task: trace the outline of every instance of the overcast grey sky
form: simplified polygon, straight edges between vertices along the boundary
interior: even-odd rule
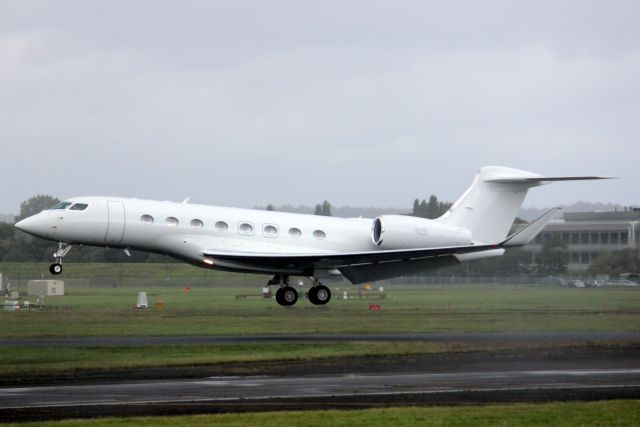
[[[636,1],[326,1],[18,1],[0,0],[0,141],[2,164],[0,212],[17,213],[21,201],[36,194],[51,194],[61,198],[82,195],[113,195],[176,200],[191,196],[193,202],[247,207],[269,204],[314,204],[328,198],[334,205],[410,207],[415,197],[425,198],[433,193],[448,201],[460,196],[480,166],[498,164],[546,174],[604,174],[624,177],[618,181],[563,183],[532,190],[524,206],[548,206],[581,200],[638,204],[640,175],[640,2]]]

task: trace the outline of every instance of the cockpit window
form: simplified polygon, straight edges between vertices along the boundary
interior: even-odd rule
[[[71,205],[73,204],[69,202],[61,202],[59,203],[50,209],[65,209]]]
[[[81,211],[85,210],[88,206],[88,204],[84,203],[76,203],[68,209],[70,210],[74,210]]]

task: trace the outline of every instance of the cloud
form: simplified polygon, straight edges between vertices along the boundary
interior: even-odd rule
[[[638,141],[640,52],[629,40],[626,24],[613,29],[586,6],[577,13],[602,26],[594,29],[600,43],[595,48],[583,48],[574,33],[586,34],[588,24],[571,20],[570,24],[536,11],[523,25],[530,30],[534,21],[545,25],[533,36],[512,20],[528,11],[491,8],[493,15],[469,5],[487,19],[470,20],[466,14],[448,27],[439,22],[451,10],[405,4],[398,9],[379,1],[364,19],[354,19],[360,7],[347,1],[344,15],[317,6],[308,11],[284,2],[268,11],[257,5],[248,21],[240,21],[242,7],[225,4],[219,8],[196,2],[181,8],[162,2],[153,12],[133,5],[127,16],[119,17],[122,4],[101,8],[90,2],[62,3],[60,10],[40,5],[32,22],[14,10],[13,28],[0,34],[0,112],[0,140],[9,163],[4,170],[16,182],[0,202],[0,211],[15,212],[21,200],[43,191],[64,197],[82,194],[106,194],[179,200],[191,194],[193,201],[241,206],[314,203],[328,198],[334,205],[409,206],[413,199],[434,193],[450,201],[462,192],[479,166],[501,164],[555,175],[602,173],[625,176],[626,180],[610,184],[571,184],[571,194],[561,185],[537,190],[529,202],[541,206],[582,200],[639,203],[631,189],[639,177],[633,154]],[[419,26],[420,17],[428,16],[426,25]],[[192,7],[203,8],[203,14],[193,13]],[[278,15],[283,9],[291,13],[287,18]],[[51,13],[62,21],[49,21]],[[501,23],[492,29],[489,20]],[[614,16],[624,24],[622,13]]]

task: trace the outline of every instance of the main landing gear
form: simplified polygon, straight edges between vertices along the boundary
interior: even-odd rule
[[[58,275],[62,273],[63,269],[62,264],[62,260],[65,255],[72,249],[72,245],[63,242],[59,242],[59,246],[57,251],[53,255],[56,261],[55,263],[50,265],[49,269],[50,273],[54,275]]]
[[[276,292],[276,301],[282,306],[292,306],[298,301],[298,293],[295,288],[290,285],[289,277],[276,275],[274,278],[269,281],[267,285],[271,286],[275,285],[280,286]],[[323,305],[328,303],[331,298],[331,292],[329,288],[319,283],[317,280],[313,279],[314,285],[308,290],[307,297],[312,304],[317,305]]]
[[[315,305],[325,305],[330,301],[331,297],[331,292],[329,288],[323,285],[316,282],[317,284],[309,289],[307,296],[310,302]]]

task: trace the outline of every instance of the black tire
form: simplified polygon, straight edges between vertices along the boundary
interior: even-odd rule
[[[58,275],[62,273],[63,269],[61,264],[55,263],[53,264],[51,264],[49,268],[50,273],[54,275]]]
[[[282,298],[282,303],[281,305],[287,306],[291,306],[295,304],[297,302],[298,298],[298,294],[296,290],[292,287],[288,286],[285,287],[280,289],[282,292],[281,296],[282,294],[281,300]]]
[[[278,303],[278,304],[282,306],[286,306],[286,302],[284,301],[283,294],[283,289],[285,288],[278,288],[276,292],[276,300]]]
[[[319,285],[315,287],[316,291],[315,292],[315,296],[318,305],[324,305],[328,303],[330,301],[331,297],[331,293],[330,289],[326,286],[322,285]]]
[[[310,302],[315,305],[319,305],[319,301],[317,297],[317,288],[318,287],[314,286],[310,288],[307,294],[307,297]]]

